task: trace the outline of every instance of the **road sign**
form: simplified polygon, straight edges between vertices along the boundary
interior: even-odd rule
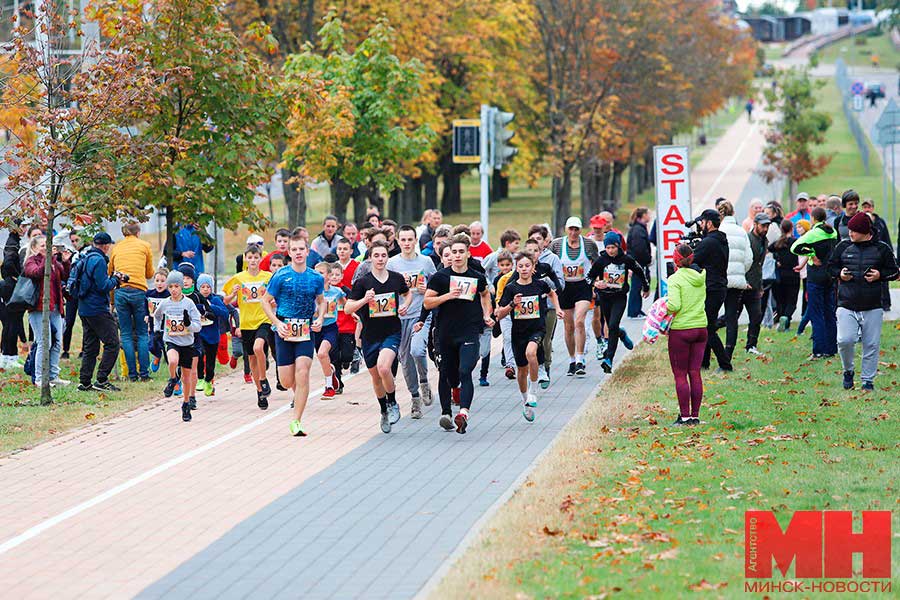
[[[872,129],[873,136],[873,140],[876,144],[884,146],[895,144],[900,144],[900,108],[892,97]]]
[[[692,219],[689,158],[687,146],[654,146],[654,166],[656,186],[656,212],[658,279],[660,283],[660,296],[666,295],[667,263],[672,261],[674,251],[680,240],[687,230],[684,224]]]
[[[862,96],[856,93],[852,98],[852,106],[853,110],[857,112],[861,112],[864,108],[864,101]]]
[[[460,119],[453,121],[453,163],[462,164],[477,164],[481,162],[480,147],[480,129],[481,121],[478,119]]]
[[[862,82],[857,81],[852,84],[851,88],[851,92],[855,95],[859,95],[863,94],[864,90],[864,86]]]

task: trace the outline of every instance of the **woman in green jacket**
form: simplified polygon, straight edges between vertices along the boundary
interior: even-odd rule
[[[668,353],[674,377],[680,412],[673,425],[699,425],[699,411],[702,401],[703,390],[701,367],[707,339],[707,322],[705,310],[706,290],[706,272],[692,269],[693,252],[689,245],[681,244],[675,250],[673,258],[677,271],[667,279],[667,308],[669,314],[674,314],[669,330]]]

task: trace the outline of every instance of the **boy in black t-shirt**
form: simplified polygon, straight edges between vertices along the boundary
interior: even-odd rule
[[[523,416],[531,423],[534,419],[534,408],[537,404],[538,376],[539,364],[543,362],[543,339],[545,332],[545,317],[547,310],[547,296],[558,307],[556,293],[546,281],[534,278],[537,259],[532,253],[524,252],[516,256],[516,269],[517,279],[511,281],[505,286],[495,314],[500,319],[512,313],[512,326],[511,333],[513,353],[517,369],[517,378],[520,392],[524,401]],[[555,309],[560,319],[562,312],[559,308]]]
[[[451,241],[451,267],[439,270],[429,282],[424,301],[424,307],[429,310],[439,307],[437,336],[441,360],[439,391],[442,410],[440,425],[446,430],[452,430],[454,422],[458,433],[465,433],[474,392],[472,374],[479,357],[479,338],[485,326],[492,327],[494,322],[491,316],[492,310],[489,290],[484,274],[468,266],[470,238],[464,234],[457,234]],[[460,386],[460,412],[453,419],[451,407],[451,388]]]
[[[381,411],[381,428],[384,433],[390,433],[392,425],[399,421],[401,415],[396,400],[393,367],[400,345],[402,326],[399,317],[405,315],[412,301],[412,295],[402,274],[387,270],[388,246],[386,242],[376,240],[369,248],[371,271],[355,281],[345,306],[345,312],[350,315],[357,314],[362,322],[362,348],[364,360],[370,374]],[[404,304],[399,303],[402,295]]]

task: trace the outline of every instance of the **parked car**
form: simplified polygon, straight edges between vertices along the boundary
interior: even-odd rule
[[[883,83],[870,81],[865,83],[865,97],[873,97],[877,99],[884,98],[886,94],[885,86]]]

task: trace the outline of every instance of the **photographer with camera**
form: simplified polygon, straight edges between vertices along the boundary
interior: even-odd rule
[[[78,312],[82,322],[83,332],[83,351],[78,390],[83,391],[95,390],[105,392],[120,390],[109,381],[108,377],[115,365],[120,346],[117,326],[110,309],[109,294],[118,287],[124,278],[123,274],[108,275],[109,253],[113,242],[109,234],[102,232],[94,235],[92,247],[88,251],[72,268],[67,285],[70,295],[78,298]],[[103,353],[97,373],[96,383],[91,384],[102,341]]]
[[[147,324],[148,308],[146,299],[147,281],[154,276],[153,256],[150,244],[143,240],[139,239],[140,227],[139,223],[128,223],[122,227],[123,239],[114,246],[109,256],[108,274],[117,275],[122,284],[114,293],[114,302],[130,381],[149,381],[150,356],[149,351],[149,336]]]
[[[692,267],[699,271],[706,270],[706,294],[705,307],[708,337],[702,365],[704,369],[710,366],[710,352],[714,353],[719,366],[719,370],[729,372],[733,370],[728,354],[716,331],[719,312],[725,301],[728,282],[727,274],[729,254],[728,240],[725,234],[719,231],[720,214],[714,209],[706,209],[695,219],[685,224],[688,228],[697,227],[702,238],[694,248],[694,259]]]

